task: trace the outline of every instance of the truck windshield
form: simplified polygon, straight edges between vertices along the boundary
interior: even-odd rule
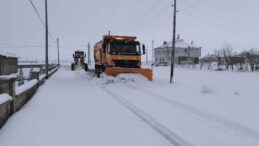
[[[73,57],[78,58],[83,58],[84,56],[84,52],[75,52],[75,56]]]
[[[129,43],[121,42],[120,43],[116,42],[117,43],[113,42],[109,44],[108,48],[108,52],[111,54],[118,54],[133,55],[139,55],[140,53],[140,45],[138,43],[134,42]]]

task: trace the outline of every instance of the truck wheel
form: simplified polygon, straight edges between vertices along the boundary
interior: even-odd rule
[[[102,73],[98,72],[97,72],[96,76],[97,74],[97,78],[100,78],[102,76],[100,74]]]
[[[71,66],[71,70],[74,71],[74,64],[72,62]]]
[[[85,64],[85,71],[88,71],[89,70],[88,65],[89,64]]]
[[[95,73],[98,78],[100,78],[100,67],[97,65],[95,65]]]

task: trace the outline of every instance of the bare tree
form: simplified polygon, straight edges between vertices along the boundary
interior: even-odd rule
[[[215,56],[217,60],[218,70],[220,69],[222,68],[220,68],[222,64],[222,62],[223,58],[222,60],[223,56],[222,50],[214,50],[214,56]]]
[[[257,59],[256,54],[254,49],[252,49],[248,51],[244,51],[242,54],[246,57],[247,61],[247,62],[249,65],[252,71],[255,71],[256,63],[257,63]]]
[[[228,70],[229,66],[229,57],[228,57],[226,48],[222,48],[221,51],[222,51],[223,61],[224,61],[225,69]]]
[[[234,64],[233,59],[232,61],[234,55],[233,50],[233,49],[230,43],[228,43],[224,42],[224,45],[221,51],[222,51],[222,53],[224,60],[225,67],[228,71],[230,65],[231,67],[232,71],[234,68]]]

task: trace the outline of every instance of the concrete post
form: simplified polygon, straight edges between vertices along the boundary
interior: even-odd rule
[[[11,108],[10,106],[11,110],[11,113],[9,114],[14,114],[16,112],[15,101],[15,94],[16,96],[15,88],[15,84],[16,78],[13,78],[9,80],[9,94],[13,99],[11,103]]]
[[[37,87],[37,89],[40,85],[40,70],[38,71],[33,71],[31,72],[32,76],[32,79],[37,79],[38,80]]]
[[[32,79],[37,79],[39,82],[39,79],[40,71],[33,71],[31,72],[32,74]]]
[[[11,113],[9,114],[13,114],[16,111],[14,101],[15,103],[15,85],[16,77],[11,77],[13,78],[3,78],[1,79],[0,77],[0,82],[2,90],[1,92],[4,93],[8,93],[13,99],[11,103]]]
[[[45,73],[45,70],[41,68],[40,71],[40,75]]]
[[[10,94],[9,92],[10,96],[15,97],[15,84],[16,78],[13,78],[9,80],[9,88]]]

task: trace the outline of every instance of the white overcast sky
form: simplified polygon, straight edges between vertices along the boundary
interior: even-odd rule
[[[97,42],[110,30],[112,34],[132,35],[136,35],[141,42],[151,48],[151,40],[155,39],[155,46],[161,45],[164,40],[170,41],[172,37],[172,0],[48,0],[49,16],[49,29],[54,38],[60,37],[61,53],[62,59],[72,59],[72,54],[74,50],[81,49],[86,49],[87,43],[90,42],[92,47]],[[202,54],[212,53],[214,49],[222,47],[224,41],[231,43],[234,48],[237,52],[246,49],[255,48],[259,48],[259,0],[178,0],[177,31],[185,41],[191,42],[193,40],[195,44],[202,46]],[[32,7],[29,0],[0,0],[0,51],[12,52],[23,58],[33,59],[37,58],[44,59],[44,28]],[[56,41],[49,38],[50,46],[50,59],[56,59]],[[44,19],[44,0],[33,0],[42,18]],[[28,46],[35,46],[33,48]]]

